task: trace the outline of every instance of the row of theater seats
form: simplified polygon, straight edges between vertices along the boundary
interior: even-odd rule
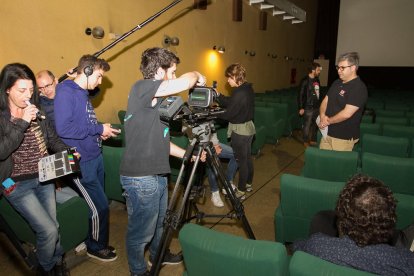
[[[257,275],[294,276],[327,275],[336,276],[355,275],[357,276],[374,275],[372,274],[341,266],[336,265],[301,251],[297,251],[292,256],[288,256],[284,245],[280,242],[257,240],[250,240],[237,236],[212,230],[205,227],[190,223],[183,226],[179,234],[179,239],[182,249],[184,260],[186,270],[183,275],[194,276],[208,276],[212,275],[219,276]]]
[[[292,242],[299,239],[303,239],[308,236],[310,223],[313,216],[320,210],[332,210],[335,208],[338,196],[347,181],[331,181],[287,174],[281,175],[280,190],[280,203],[274,214],[275,232],[276,241],[283,243],[288,242]],[[394,195],[397,200],[397,228],[402,229],[411,224],[413,220],[414,208],[414,195],[393,191]]]
[[[414,196],[414,186],[412,180],[414,177],[414,158],[394,157],[386,156],[367,152],[363,152],[360,161],[358,152],[343,152],[322,150],[310,147],[305,150],[305,163],[301,173],[304,177],[329,181],[346,181],[355,174],[360,173],[368,175],[379,179],[389,186],[393,192],[398,193],[406,194]]]
[[[360,153],[368,152],[383,155],[397,157],[414,158],[414,126],[407,126],[388,124],[383,124],[361,123],[360,128],[360,141],[354,146],[354,151]],[[321,134],[318,131],[318,142],[321,138]]]

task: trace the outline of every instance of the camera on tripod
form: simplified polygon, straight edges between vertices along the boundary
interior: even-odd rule
[[[212,107],[218,96],[218,95],[215,89],[211,87],[195,87],[191,89],[190,88],[189,94],[188,105],[195,108],[208,108]]]
[[[215,89],[211,87],[204,87],[198,86],[190,89],[189,93],[188,102],[185,104],[180,96],[171,96],[164,99],[159,108],[160,117],[162,121],[169,123],[176,121],[185,121],[186,124],[190,126],[195,126],[207,121],[210,121],[216,118],[219,113],[223,113],[225,110],[219,107],[212,107],[217,98],[217,93]]]

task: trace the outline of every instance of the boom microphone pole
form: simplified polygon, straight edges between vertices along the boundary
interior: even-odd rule
[[[113,47],[121,41],[132,34],[136,31],[141,29],[146,25],[151,22],[162,14],[182,1],[183,0],[176,0],[158,12],[139,24],[129,31],[125,33],[114,41],[99,51],[93,54],[93,56],[98,57],[105,52]],[[63,74],[58,80],[58,82],[65,80],[68,76],[67,74]],[[75,67],[72,71],[72,72],[76,72],[77,67]]]

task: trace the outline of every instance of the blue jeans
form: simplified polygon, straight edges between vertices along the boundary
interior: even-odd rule
[[[228,181],[232,181],[236,173],[238,167],[234,154],[232,147],[228,145],[222,143],[218,143],[222,149],[221,153],[217,156],[221,159],[227,159],[229,160],[226,173],[226,180]],[[212,169],[208,167],[207,168],[207,173],[209,181],[211,192],[215,192],[218,191],[217,180],[215,175]]]
[[[128,215],[128,224],[126,238],[126,244],[128,261],[130,272],[136,274],[144,273],[147,268],[144,257],[145,245],[150,244],[149,249],[151,258],[155,258],[161,237],[163,233],[163,223],[167,207],[168,198],[167,177],[156,175],[150,175],[152,176],[134,177],[121,176],[121,183],[124,190]]]
[[[39,263],[45,271],[49,271],[55,266],[56,262],[60,261],[64,252],[60,244],[60,239],[58,230],[59,226],[56,217],[55,188],[53,184],[47,184],[43,185],[39,183],[38,178],[16,182],[17,186],[11,194],[5,196],[12,206],[24,217],[36,234],[36,253]]]
[[[109,207],[108,200],[104,191],[104,166],[102,154],[96,158],[79,164],[80,165],[82,176],[80,179],[81,185],[77,185],[77,187],[89,206],[89,230],[87,239],[85,241],[88,251],[98,251],[107,247],[108,246],[109,224]]]

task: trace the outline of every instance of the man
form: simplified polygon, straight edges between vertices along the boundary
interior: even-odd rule
[[[104,73],[110,69],[109,65],[105,60],[89,55],[85,55],[80,58],[77,69],[77,74],[74,80],[67,80],[57,85],[57,91],[55,99],[55,125],[58,134],[66,144],[76,148],[81,155],[80,166],[82,176],[80,180],[77,184],[79,190],[84,197],[90,208],[89,234],[85,242],[87,247],[87,255],[93,258],[106,262],[115,260],[117,257],[114,248],[108,245],[108,220],[109,210],[108,201],[104,191],[104,171],[102,151],[101,147],[102,141],[111,137],[115,137],[120,132],[116,129],[112,128],[109,123],[102,124],[98,123],[94,109],[89,99],[88,90],[92,90],[101,84]]]
[[[47,70],[41,70],[36,75],[36,81],[40,94],[39,100],[42,110],[45,112],[46,116],[51,123],[53,127],[55,126],[54,111],[54,100],[56,93],[56,85],[58,84],[58,80],[51,71]],[[73,69],[66,73],[70,77],[75,78],[76,74]]]
[[[144,257],[144,250],[149,243],[150,263],[156,255],[163,230],[163,222],[167,208],[168,192],[166,175],[170,172],[169,155],[183,158],[185,151],[170,142],[168,125],[160,120],[158,109],[163,97],[181,92],[196,85],[205,85],[205,78],[198,72],[185,73],[176,79],[175,73],[179,58],[168,50],[161,48],[150,48],[142,53],[140,69],[143,75],[144,79],[136,82],[132,87],[129,95],[127,111],[125,117],[126,146],[120,168],[121,182],[125,192],[128,214],[128,228],[126,238],[127,255],[131,275],[149,275]],[[161,264],[176,264],[182,262],[182,257],[172,254],[168,249]]]
[[[54,114],[54,100],[56,92],[57,79],[50,70],[42,70],[36,74],[36,80],[37,84],[40,94],[39,101],[43,111],[46,113],[46,117],[48,118],[54,128],[55,123]]]
[[[396,221],[396,201],[390,189],[378,180],[365,176],[357,175],[348,182],[340,193],[336,208],[336,225],[339,237],[318,233],[312,235],[308,240],[294,242],[293,250],[300,250],[316,256],[333,263],[381,275],[414,275],[414,254],[406,248],[392,245]],[[330,228],[332,223],[327,223],[327,228]]]
[[[310,145],[316,145],[316,139],[318,127],[315,121],[319,114],[320,100],[320,83],[318,78],[322,69],[320,64],[313,62],[308,68],[308,75],[302,79],[298,96],[298,101],[299,115],[304,117],[303,128],[302,127],[303,134],[303,138],[304,146],[307,147]]]
[[[363,112],[363,108],[366,103],[368,95],[366,87],[357,74],[357,70],[359,65],[359,55],[355,52],[351,52],[340,55],[338,59],[338,64],[336,67],[338,71],[339,79],[334,82],[330,88],[320,107],[320,119],[319,128],[324,129],[328,126],[328,131],[327,136],[322,138],[320,145],[321,149],[341,151],[352,151],[354,144],[359,141],[360,131],[360,124]]]

